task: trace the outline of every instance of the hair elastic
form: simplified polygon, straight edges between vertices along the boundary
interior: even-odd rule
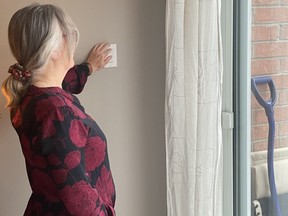
[[[24,81],[28,80],[31,76],[31,73],[24,68],[23,66],[18,63],[13,64],[15,65],[10,66],[9,71],[8,69],[8,73],[12,74],[14,78],[18,80],[19,81]]]

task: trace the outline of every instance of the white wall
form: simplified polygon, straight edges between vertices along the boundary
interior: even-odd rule
[[[57,4],[68,11],[79,28],[81,35],[80,43],[75,58],[77,62],[84,60],[88,52],[93,44],[100,41],[106,41],[117,44],[118,50],[118,68],[105,69],[91,77],[84,91],[79,97],[87,112],[96,120],[107,136],[111,167],[114,177],[117,191],[116,210],[118,216],[166,216],[165,165],[164,118],[165,44],[165,0],[87,0],[83,1],[77,0],[55,0],[46,2]],[[18,139],[10,123],[8,110],[4,109],[5,101],[1,94],[0,99],[0,112],[2,116],[0,123],[0,215],[15,216],[22,215],[30,195],[30,190],[26,174],[23,157]],[[19,8],[31,2],[27,0],[12,0],[8,1],[0,0],[0,83],[8,76],[7,71],[9,66],[15,62],[10,53],[7,38],[7,28],[10,17]]]

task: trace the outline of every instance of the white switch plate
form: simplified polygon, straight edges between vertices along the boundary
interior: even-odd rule
[[[116,44],[110,44],[111,51],[110,54],[112,57],[112,58],[107,64],[105,67],[106,68],[117,67],[117,48]]]

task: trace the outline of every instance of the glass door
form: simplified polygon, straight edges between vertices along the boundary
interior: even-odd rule
[[[288,215],[288,109],[288,0],[234,0],[234,7],[234,59],[234,105],[235,114],[234,165],[234,189],[235,193],[234,200],[234,215],[241,216],[283,216]]]
[[[254,94],[251,94],[251,215],[275,216],[288,215],[288,115],[288,14],[288,0],[270,1],[260,1],[252,0],[251,15],[251,76],[252,80],[255,85]]]

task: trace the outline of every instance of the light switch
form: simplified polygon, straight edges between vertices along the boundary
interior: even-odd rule
[[[110,54],[112,57],[112,58],[107,64],[105,67],[106,68],[117,67],[117,48],[116,44],[110,44],[111,51]]]

